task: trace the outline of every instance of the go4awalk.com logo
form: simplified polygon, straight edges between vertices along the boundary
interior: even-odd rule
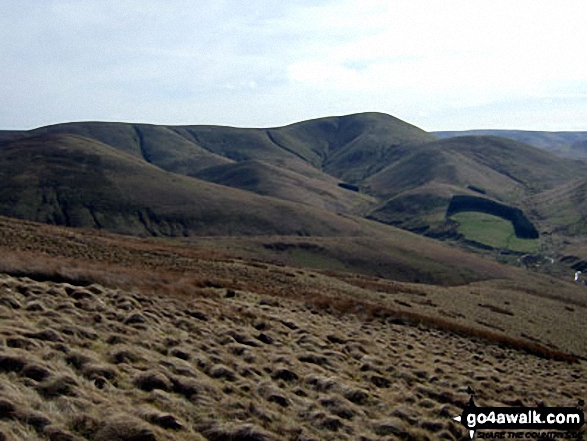
[[[582,409],[584,403],[581,399],[576,407],[476,407],[473,397],[474,392],[469,389],[471,396],[468,404],[460,415],[453,418],[462,424],[469,431],[470,439],[474,438],[477,431],[481,431],[478,437],[488,439],[582,439],[579,432],[585,421]]]

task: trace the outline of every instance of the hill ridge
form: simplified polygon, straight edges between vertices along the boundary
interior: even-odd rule
[[[522,211],[540,232],[555,232],[565,239],[555,238],[558,244],[584,231],[579,213],[586,212],[580,189],[565,191],[569,182],[587,176],[587,166],[563,159],[529,145],[501,137],[474,135],[441,139],[391,115],[375,112],[316,118],[278,127],[256,128],[204,125],[161,125],[141,123],[87,122],[58,124],[20,132],[0,132],[0,154],[11,194],[6,191],[0,197],[1,214],[14,214],[14,206],[18,206],[22,217],[39,220],[44,217],[43,198],[65,206],[76,205],[75,198],[88,197],[84,205],[101,206],[108,198],[114,212],[128,206],[126,194],[137,195],[141,186],[154,193],[150,200],[142,196],[135,212],[159,225],[178,191],[193,202],[174,206],[175,214],[189,209],[206,215],[199,228],[191,229],[189,234],[211,233],[215,227],[210,223],[224,211],[236,216],[230,235],[254,231],[237,222],[236,205],[248,212],[246,200],[262,201],[256,195],[272,198],[265,211],[259,201],[250,205],[258,207],[256,233],[276,223],[265,216],[278,206],[277,201],[293,202],[299,205],[286,205],[302,220],[308,207],[319,210],[311,218],[326,220],[332,226],[347,223],[339,215],[358,215],[443,239],[456,238],[446,212],[453,196],[473,196],[477,193]],[[72,149],[71,154],[81,160],[83,149],[95,149],[98,142],[135,159],[133,163],[140,170],[142,163],[154,166],[140,178],[138,171],[130,188],[130,177],[108,175],[119,184],[109,187],[109,180],[97,179],[91,184],[97,187],[91,190],[79,176],[74,163],[63,156],[56,165],[50,149]],[[67,180],[77,180],[77,189],[47,194],[37,188],[36,178],[15,178],[12,168],[25,176],[32,165],[19,162],[15,152],[29,147],[32,141],[43,154],[43,160],[51,161],[51,179],[68,188]],[[559,204],[561,213],[555,213],[539,201],[545,191],[569,199],[569,204]],[[110,225],[95,215],[93,208],[88,210],[90,226]],[[92,174],[107,165],[116,169],[111,160],[97,160]],[[176,226],[162,229],[169,234],[184,234],[185,230]],[[297,233],[310,234],[325,230],[315,225],[308,230],[300,229]],[[142,222],[140,230],[154,233],[158,228],[148,230]],[[141,182],[147,175],[158,182]],[[256,180],[247,180],[245,174],[253,174]],[[56,141],[55,134],[69,137]],[[234,201],[230,207],[221,205],[229,200]],[[289,232],[295,234],[296,228],[285,228]],[[276,232],[273,226],[265,232]],[[342,231],[337,226],[330,231]],[[206,181],[217,186],[208,187]]]

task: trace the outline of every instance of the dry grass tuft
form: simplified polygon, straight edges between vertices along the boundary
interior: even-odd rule
[[[96,431],[93,437],[93,441],[157,441],[157,437],[152,428],[139,419],[127,414],[116,415],[103,422],[103,426]]]
[[[451,419],[468,402],[467,386],[474,387],[478,405],[533,404],[575,406],[577,397],[587,395],[585,360],[546,344],[565,344],[565,340],[549,339],[526,328],[512,328],[507,320],[520,320],[525,314],[515,305],[516,297],[500,297],[502,290],[486,290],[485,284],[447,289],[349,275],[312,273],[266,263],[254,267],[239,259],[224,259],[180,247],[111,237],[94,238],[73,231],[76,241],[61,240],[67,252],[74,254],[81,243],[90,259],[38,252],[6,252],[0,258],[28,277],[0,276],[0,431],[7,439],[56,440],[298,440],[464,439],[464,430]],[[569,312],[560,300],[540,312],[544,318],[554,309],[580,322],[584,312],[578,301]],[[460,311],[451,304],[464,297],[477,309]],[[477,319],[502,328],[502,333],[474,323]],[[533,297],[527,307],[543,305]]]
[[[225,423],[223,424],[218,424],[211,428],[204,431],[205,437],[210,441],[267,441],[278,440],[273,436],[261,428],[251,424]]]

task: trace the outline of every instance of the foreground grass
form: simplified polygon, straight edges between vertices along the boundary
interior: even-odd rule
[[[393,317],[370,319],[347,313],[339,302],[330,313],[317,299],[306,302],[214,287],[186,289],[181,297],[160,296],[108,288],[95,283],[87,286],[0,276],[1,305],[0,350],[0,432],[5,439],[132,440],[289,440],[464,439],[464,429],[452,420],[467,402],[469,385],[477,391],[478,405],[572,405],[587,392],[587,385],[579,380],[587,374],[585,363],[570,363],[551,360],[424,326],[417,326]]]
[[[96,233],[5,221],[0,223],[0,351],[0,439],[129,441],[146,440],[325,440],[464,439],[466,433],[452,419],[468,401],[467,386],[477,390],[477,405],[573,406],[587,392],[585,354],[585,300],[575,285],[542,288],[555,280],[542,279],[532,284],[531,277],[446,287],[400,282],[346,272],[322,272],[251,259],[241,259],[216,251]]]

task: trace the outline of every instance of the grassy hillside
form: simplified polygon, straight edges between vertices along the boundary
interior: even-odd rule
[[[186,139],[207,150],[235,162],[255,160],[262,160],[268,163],[296,170],[296,163],[304,162],[294,153],[274,143],[266,129],[256,129],[210,126],[186,126],[184,127],[171,127],[172,130]]]
[[[303,121],[284,127],[256,129],[212,126],[161,126],[140,124],[86,122],[54,125],[30,131],[0,133],[0,150],[5,154],[0,171],[8,179],[0,194],[2,214],[61,224],[91,226],[127,233],[178,236],[198,234],[278,234],[346,237],[365,233],[354,222],[331,214],[358,215],[441,239],[454,239],[459,233],[446,217],[446,210],[454,196],[479,196],[520,209],[541,232],[554,232],[543,244],[552,252],[563,253],[565,243],[587,234],[584,226],[581,190],[572,183],[587,176],[587,165],[563,159],[526,144],[494,136],[468,136],[436,140],[434,136],[394,117],[376,112]],[[580,150],[580,134],[556,134],[571,143]],[[18,149],[31,150],[19,160]]]
[[[462,440],[468,435],[453,419],[469,401],[468,387],[474,389],[477,406],[576,406],[578,397],[586,395],[587,315],[585,287],[511,268],[504,269],[504,278],[449,287],[407,283],[348,272],[320,271],[269,262],[161,240],[124,237],[87,230],[61,228],[0,217],[0,435],[3,439],[125,441],[156,440],[348,440],[365,439]]]
[[[450,218],[458,223],[458,232],[462,234],[468,239],[498,249],[505,249],[525,253],[534,253],[539,251],[540,244],[537,239],[521,239],[516,236],[512,223],[502,218],[488,214],[475,212],[462,212],[452,215]]]
[[[267,441],[310,439],[339,441],[365,439],[459,440],[468,438],[464,428],[453,420],[468,402],[467,386],[476,390],[475,401],[479,406],[576,406],[577,397],[587,393],[583,379],[587,372],[584,361],[572,363],[529,354],[525,350],[542,346],[526,341],[518,348],[433,327],[412,325],[398,317],[378,318],[332,310],[319,301],[272,295],[271,291],[228,290],[224,288],[194,288],[168,295],[109,287],[96,282],[85,286],[1,275],[0,291],[8,306],[1,306],[0,338],[8,344],[0,349],[1,400],[3,412],[0,433],[3,438],[32,440],[62,439],[107,441],[166,440],[218,441],[222,440]],[[546,348],[545,353],[556,355],[560,352]],[[527,375],[519,376],[519,365]]]
[[[40,137],[53,134],[66,134],[77,135],[88,139],[95,140],[121,151],[143,159],[165,170],[187,175],[194,173],[203,168],[231,162],[228,158],[224,158],[206,150],[193,143],[188,141],[167,127],[143,124],[110,123],[96,122],[81,122],[55,125],[32,130],[26,135]]]
[[[433,136],[414,126],[388,115],[376,113],[365,113],[354,115],[323,118],[297,123],[290,126],[266,129],[258,129],[215,126],[157,126],[142,124],[88,122],[61,124],[37,129],[29,133],[36,135],[60,133],[74,134],[96,140],[128,153],[144,157],[150,162],[164,153],[172,164],[190,157],[195,151],[202,157],[206,151],[215,158],[221,157],[231,161],[262,160],[270,164],[283,166],[299,172],[296,168],[305,163],[343,179],[359,180],[375,171],[397,154],[394,149],[433,140]],[[178,171],[177,167],[167,168],[165,161],[156,163],[163,168],[172,171]],[[196,171],[203,168],[196,164]],[[184,169],[182,173],[191,174]]]
[[[573,159],[587,160],[587,132],[572,132],[574,131],[562,132],[532,131],[510,130],[470,130],[466,131],[445,131],[433,132],[434,135],[442,139],[446,138],[466,136],[496,136],[509,139],[527,144],[547,151],[558,156]]]
[[[375,192],[382,193],[397,192],[417,187],[434,180],[440,182],[466,187],[471,185],[484,190],[493,196],[505,199],[517,188],[533,192],[549,188],[566,181],[573,176],[581,176],[587,169],[584,165],[565,160],[529,146],[497,137],[461,137],[442,140],[414,147],[410,153],[366,181]]]
[[[391,116],[380,114],[361,114],[308,121],[282,128],[266,129],[247,129],[211,126],[193,126],[171,127],[139,124],[86,122],[53,125],[26,132],[4,132],[1,143],[7,180],[2,196],[2,214],[66,225],[91,226],[132,233],[166,235],[213,234],[217,232],[256,233],[330,234],[339,228],[310,226],[302,219],[299,228],[291,230],[294,220],[284,219],[296,206],[286,205],[280,215],[270,212],[276,201],[265,202],[262,209],[256,208],[255,222],[239,219],[238,209],[254,212],[255,206],[246,202],[261,200],[249,194],[233,192],[175,175],[197,177],[229,187],[309,205],[332,212],[361,213],[377,202],[371,197],[338,186],[347,177],[371,173],[407,145],[431,139],[428,134]],[[324,223],[349,223],[344,220],[334,218]],[[337,169],[336,176],[329,175],[322,169]],[[348,163],[345,155],[360,155]],[[21,160],[15,151],[26,150]],[[111,171],[105,175],[104,165]]]
[[[468,436],[454,420],[469,400],[468,387],[474,388],[477,406],[574,406],[587,392],[587,286],[572,282],[575,269],[587,267],[586,167],[516,142],[494,137],[473,137],[432,141],[429,134],[385,114],[363,114],[309,121],[273,130],[194,126],[178,127],[106,123],[73,123],[0,136],[0,440],[118,441],[159,440],[239,441],[396,439],[457,441]],[[497,263],[501,251],[467,252],[459,241],[442,242],[384,224],[390,223],[446,240],[460,236],[501,249],[534,252],[534,243],[515,240],[508,223],[472,211],[445,217],[453,196],[475,196],[521,209],[540,228],[540,254],[519,262],[519,267]]]
[[[583,235],[587,234],[587,180],[583,179],[579,179],[566,184],[562,185],[541,194],[535,198],[534,203],[537,211],[549,227],[550,231],[554,232],[563,233],[570,236]]]
[[[333,312],[342,307],[389,308],[407,319],[411,312],[430,325],[441,316],[449,322],[485,331],[495,331],[499,328],[509,337],[533,336],[543,344],[587,355],[587,340],[574,337],[587,331],[587,321],[582,319],[587,309],[585,287],[537,274],[533,272],[501,265],[484,258],[399,230],[396,236],[380,244],[381,250],[374,248],[367,238],[357,238],[354,251],[360,250],[361,241],[370,248],[373,257],[378,253],[412,260],[414,270],[424,271],[433,269],[427,262],[445,263],[444,274],[456,274],[466,268],[491,275],[489,280],[479,280],[469,283],[461,281],[458,286],[441,287],[437,285],[404,283],[384,277],[358,273],[350,266],[347,271],[322,271],[320,267],[310,268],[302,264],[288,265],[272,259],[277,251],[287,249],[288,242],[309,250],[311,243],[331,250],[334,257],[337,238],[314,239],[310,238],[190,238],[187,245],[169,240],[123,236],[91,230],[62,228],[0,217],[0,270],[18,277],[26,276],[42,282],[46,281],[65,282],[86,286],[93,281],[109,286],[131,290],[135,288],[158,295],[189,294],[200,289],[227,289],[311,302],[324,302],[323,307],[331,306]],[[251,257],[223,247],[222,243],[251,247],[256,243],[273,245],[266,255],[254,252]],[[385,232],[394,231],[385,226],[374,224],[373,229]],[[383,266],[394,266],[391,260]],[[499,313],[500,308],[512,313]]]
[[[367,207],[375,204],[375,199],[362,194],[344,189],[339,186],[337,180],[325,174],[316,174],[316,177],[310,177],[257,160],[254,160],[208,168],[195,175],[195,177],[220,184],[282,199],[306,204],[329,211],[351,213],[360,213],[366,211]]]
[[[49,135],[4,144],[0,149],[0,169],[3,175],[3,185],[0,191],[0,210],[6,215],[61,225],[96,227],[124,233],[181,236],[193,234],[280,234],[313,235],[350,234],[358,230],[355,222],[304,206],[259,196],[249,193],[166,172],[142,160],[101,143],[74,135]]]
[[[164,236],[233,236],[252,235],[270,236],[333,237],[327,245],[317,244],[317,249],[298,249],[297,260],[314,259],[327,262],[325,268],[360,270],[404,280],[418,280],[432,283],[451,284],[493,277],[502,270],[487,266],[483,259],[473,260],[457,250],[421,237],[361,219],[338,215],[303,204],[289,202],[166,172],[140,159],[100,143],[73,135],[49,135],[6,144],[0,149],[0,166],[5,184],[0,191],[1,211],[6,215],[59,225],[99,228],[129,234]],[[357,193],[337,188],[353,197]],[[353,198],[346,200],[348,204],[355,203]]]
[[[253,129],[213,126],[161,126],[138,124],[87,122],[60,124],[41,128],[27,132],[5,132],[1,140],[61,134],[76,135],[102,143],[142,159],[167,171],[194,177],[207,168],[249,161],[261,161],[266,164],[288,170],[311,179],[335,182],[332,176],[338,179],[356,182],[380,169],[394,158],[402,154],[406,146],[428,141],[433,138],[423,131],[388,115],[371,113],[311,120],[285,127],[269,129]],[[270,186],[277,189],[282,184],[276,173],[276,182],[271,182],[271,175],[265,174]],[[331,205],[338,210],[338,205],[327,202],[321,205]],[[210,172],[205,174],[210,180],[215,181]],[[319,190],[318,198],[326,192]]]
[[[376,172],[408,151],[410,146],[423,143],[434,139],[431,135],[416,127],[388,115],[376,113],[367,113],[338,117],[326,118],[294,124],[290,126],[270,131],[273,138],[279,145],[287,146],[315,167],[320,168],[332,175],[356,184]]]
[[[541,192],[558,187],[568,181],[585,175],[587,171],[585,165],[556,157],[548,153],[526,145],[500,138],[479,136],[446,139],[413,147],[411,152],[365,181],[364,185],[372,193],[386,201],[370,213],[371,218],[413,230],[437,235],[436,229],[446,228],[444,215],[452,197],[459,195],[480,196],[500,201],[520,209],[535,222],[541,222],[542,218],[534,208],[533,198],[540,199]]]

